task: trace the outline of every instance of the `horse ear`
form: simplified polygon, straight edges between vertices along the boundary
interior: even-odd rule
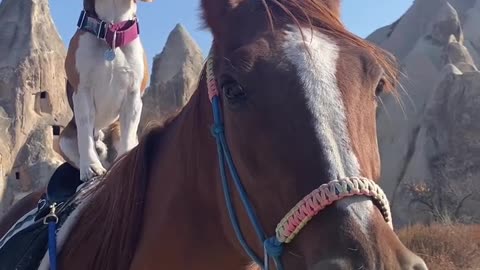
[[[240,3],[245,0],[202,0],[203,18],[208,27],[210,28],[215,38],[222,33],[222,26],[224,25],[224,21],[227,17],[228,13]]]

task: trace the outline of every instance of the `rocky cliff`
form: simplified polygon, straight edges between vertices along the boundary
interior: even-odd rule
[[[144,127],[152,121],[158,122],[164,120],[166,117],[185,105],[191,96],[197,85],[198,78],[202,68],[204,59],[200,48],[183,26],[179,24],[170,33],[162,52],[154,57],[149,87],[143,98],[144,106],[142,113],[142,118],[139,130],[140,133]]]
[[[53,149],[53,142],[60,129],[66,124],[71,115],[65,95],[65,75],[63,66],[66,51],[62,41],[56,30],[49,12],[48,0],[3,0],[0,5],[0,70],[0,216],[13,201],[26,193],[43,185],[61,160]]]
[[[480,0],[416,0],[407,12],[393,24],[377,30],[367,38],[394,54],[401,64],[400,69],[403,74],[400,88],[401,104],[390,96],[382,96],[382,104],[378,112],[378,132],[382,163],[382,184],[391,201],[395,220],[399,226],[414,222],[428,222],[443,219],[454,219],[465,222],[479,222],[480,192],[480,123],[479,119],[480,107],[480,73],[476,67],[480,62]]]

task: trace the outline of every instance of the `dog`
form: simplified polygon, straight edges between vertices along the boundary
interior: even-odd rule
[[[80,177],[83,182],[104,174],[111,161],[109,151],[114,150],[116,159],[138,145],[137,133],[143,104],[141,99],[146,88],[149,75],[147,57],[139,36],[139,23],[136,16],[137,8],[137,0],[84,0],[83,5],[77,24],[78,29],[70,41],[65,62],[65,68],[67,79],[66,89],[68,100],[74,116],[61,133],[59,139],[59,151],[65,160],[80,170]],[[103,140],[107,131],[110,136],[112,149],[108,149]],[[140,0],[144,2],[153,2],[153,0]]]

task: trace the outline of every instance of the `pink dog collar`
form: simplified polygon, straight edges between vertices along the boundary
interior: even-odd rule
[[[122,47],[128,44],[137,38],[140,34],[139,25],[137,18],[130,20],[123,21],[116,23],[111,24],[99,19],[95,16],[90,15],[83,9],[77,23],[77,27],[81,30],[86,31],[94,35],[98,38],[106,41],[109,47],[113,49],[118,47]]]

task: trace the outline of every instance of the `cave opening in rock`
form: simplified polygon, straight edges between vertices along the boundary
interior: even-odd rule
[[[40,91],[35,94],[35,111],[39,114],[51,114],[53,110],[53,107],[50,96],[48,92],[49,91]]]
[[[52,128],[52,132],[54,136],[59,136],[61,132],[61,127],[57,125],[53,125]]]

